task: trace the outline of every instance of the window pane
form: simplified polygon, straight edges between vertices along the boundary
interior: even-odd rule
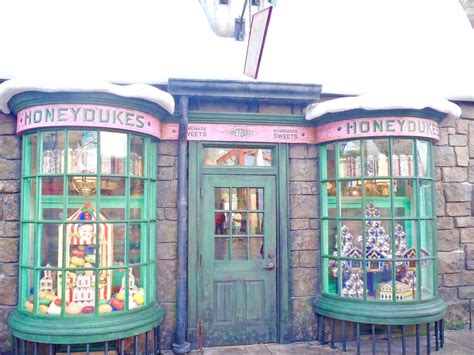
[[[36,178],[28,178],[23,180],[24,184],[23,189],[24,189],[23,196],[23,201],[21,210],[23,215],[23,219],[32,220],[36,219],[36,191],[37,187],[36,186]]]
[[[394,222],[395,226],[395,231],[394,235],[395,239],[395,256],[397,259],[406,258],[416,258],[417,254],[416,221],[406,220],[397,220]]]
[[[412,217],[416,216],[415,195],[414,193],[415,189],[415,179],[394,179],[394,201],[395,205],[394,208],[394,212],[395,216],[406,217]]]
[[[34,286],[33,271],[29,269],[21,269],[21,276],[23,287],[21,290],[21,304],[23,309],[29,312],[34,312],[34,294],[32,291],[34,290]]]
[[[215,209],[222,210],[228,210],[230,209],[229,200],[229,188],[220,188],[218,187],[214,189],[215,191]]]
[[[361,170],[360,142],[361,141],[351,141],[339,143],[340,150],[339,151],[340,158],[339,161],[339,177],[357,177],[361,176],[362,171]]]
[[[252,210],[263,210],[264,208],[264,190],[261,188],[250,188],[248,189],[249,193],[249,209]]]
[[[232,218],[232,234],[237,235],[247,234],[247,213],[233,213],[231,214]]]
[[[22,226],[21,243],[22,253],[20,254],[21,258],[21,263],[32,267],[35,266],[35,224],[31,223],[24,223]]]
[[[433,260],[429,259],[427,260],[423,260],[420,262],[421,266],[421,277],[422,281],[421,290],[421,299],[427,299],[433,297],[434,293],[434,287],[435,287],[433,271]]]
[[[248,148],[204,148],[204,165],[209,166],[252,166],[265,167],[272,166],[272,149]]]
[[[62,266],[58,261],[58,255],[60,254],[62,255],[62,245],[58,245],[58,235],[63,232],[63,224],[41,224],[38,226],[41,233],[41,266],[51,266],[55,267],[57,266],[61,267]],[[61,257],[60,260],[63,258]]]
[[[409,139],[393,139],[392,142],[392,167],[394,176],[414,176],[413,150],[413,141]]]
[[[114,132],[100,132],[101,167],[101,172],[104,174],[126,174],[127,141],[127,134]]]
[[[249,234],[263,234],[264,232],[264,214],[262,213],[249,213]]]
[[[431,162],[429,159],[430,155],[429,154],[429,146],[428,142],[418,140],[417,143],[417,149],[418,171],[418,176],[421,177],[428,177],[432,176],[431,169]]]
[[[41,188],[41,201],[42,211],[41,215],[43,220],[59,220],[63,219],[63,201],[62,197],[64,192],[64,181],[63,177],[45,177],[41,178],[42,183]]]
[[[130,179],[130,190],[129,213],[129,218],[137,220],[138,219],[146,219],[145,199],[144,200],[145,192],[145,186],[146,182],[142,179]]]
[[[234,210],[246,210],[247,208],[247,188],[233,188],[232,191],[232,207],[230,207]]]
[[[140,137],[135,136],[131,136],[130,159],[130,175],[140,176],[144,176],[144,139]]]
[[[420,254],[421,252],[421,257],[434,256],[436,251],[434,247],[435,234],[434,233],[434,228],[435,220],[421,220],[420,223],[420,233],[421,247]]]
[[[215,260],[228,260],[229,258],[229,238],[215,238]]]
[[[335,144],[329,144],[325,146],[326,160],[326,169],[323,169],[322,174],[322,179],[334,179],[336,176],[336,171],[335,173],[336,165],[336,156],[335,158],[336,151]]]
[[[24,171],[27,176],[31,175],[35,175],[37,172],[37,160],[38,148],[37,150],[38,144],[38,138],[36,134],[35,134],[25,136],[25,143],[24,152],[25,158],[24,163],[25,168]]]
[[[353,181],[344,181],[340,182],[340,191],[342,195],[341,200],[341,216],[346,217],[362,217],[362,201],[361,197],[362,195],[361,188],[362,182],[359,180],[355,180]]]
[[[97,132],[87,131],[69,131],[69,142],[68,165],[68,171],[72,173],[97,173]]]
[[[327,293],[336,294],[337,292],[337,286],[338,268],[338,264],[337,260],[333,259],[323,258],[323,270],[326,270],[323,274],[323,291]]]
[[[147,267],[142,266],[138,267],[133,267],[131,275],[129,275],[129,309],[139,308],[145,304],[145,290],[147,277],[146,268]]]
[[[101,181],[100,198],[101,196],[100,205],[101,219],[116,220],[121,220],[125,219],[126,202],[125,195],[125,190],[126,178],[101,177]]]
[[[389,167],[389,162],[388,158],[389,154],[389,145],[388,140],[384,139],[378,140],[365,140],[363,146],[364,150],[365,172],[365,176],[389,176],[390,172]]]
[[[322,244],[323,255],[332,256],[337,256],[337,248],[338,250],[337,237],[338,233],[337,230],[337,220],[322,220],[323,235]]]
[[[233,239],[232,237],[232,259],[235,260],[246,260],[247,258],[247,238],[243,237],[243,238],[234,237]]]
[[[420,217],[434,217],[434,204],[432,200],[432,196],[433,182],[430,180],[419,180],[420,185],[419,186],[419,191],[420,213]]]
[[[342,296],[346,297],[355,298],[364,298],[364,284],[362,274],[360,270],[361,261],[356,261],[342,260],[341,263],[343,270],[342,293],[341,291]],[[352,268],[355,264],[356,268]]]
[[[254,260],[261,260],[265,258],[264,243],[264,239],[263,237],[260,237],[256,238],[250,238],[249,241],[249,259]]]
[[[126,233],[127,224],[121,223],[100,223],[100,234],[99,238],[101,242],[99,252],[99,266],[104,267],[112,265],[124,265],[125,261]]]
[[[68,178],[68,194],[71,196],[78,196],[89,197],[95,195],[97,190],[97,176],[74,176]],[[82,199],[85,201],[87,199]]]
[[[146,224],[131,224],[129,232],[130,243],[129,248],[129,263],[135,264],[145,262],[146,258],[145,251],[146,253],[146,248],[144,244],[146,240]]]
[[[213,232],[217,235],[228,235],[230,231],[229,230],[229,215],[228,213],[220,212],[216,212],[215,215],[215,232]]]
[[[46,174],[58,174],[64,172],[64,132],[44,132],[42,137],[43,139],[42,162],[42,172]]]

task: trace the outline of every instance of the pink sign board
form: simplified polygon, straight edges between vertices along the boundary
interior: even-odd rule
[[[330,141],[350,139],[351,138],[378,137],[395,136],[418,137],[427,138],[435,140],[439,140],[439,127],[436,121],[428,119],[413,117],[379,117],[375,118],[359,118],[355,119],[331,122],[315,127],[315,143],[317,144]]]
[[[314,134],[314,128],[308,127],[274,126],[265,126],[222,124],[201,124],[191,123],[188,127],[187,139],[190,141],[211,141],[234,142],[263,142],[286,143],[314,143],[315,139]],[[174,124],[163,124],[162,131],[162,139],[177,139],[178,133],[178,125]]]
[[[32,129],[50,127],[64,127],[105,128],[137,132],[153,136],[157,138],[161,138],[161,125],[159,119],[151,115],[140,111],[123,108],[97,105],[81,104],[52,104],[32,107],[20,111],[17,115],[17,134]]]

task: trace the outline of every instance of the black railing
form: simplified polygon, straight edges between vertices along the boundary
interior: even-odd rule
[[[352,345],[353,349],[358,355],[362,353],[366,354],[370,352],[373,354],[386,353],[391,355],[395,347],[401,346],[401,353],[405,355],[409,349],[411,353],[415,352],[418,355],[425,351],[429,355],[434,348],[435,352],[444,347],[444,323],[442,319],[434,322],[412,325],[385,325],[353,322],[331,318],[316,314],[318,325],[318,340],[323,345],[329,344],[332,349],[336,348],[336,344],[340,343],[340,348],[345,352],[348,348],[348,341]],[[407,349],[408,345],[407,340],[414,337],[415,343],[411,341],[411,345],[415,348]],[[407,336],[407,327],[414,332],[414,336]],[[424,330],[426,338],[424,340],[420,330]],[[349,323],[353,332],[348,332],[347,328]],[[364,348],[361,353],[361,346],[364,341]],[[433,331],[434,338],[432,336],[432,324],[434,324]],[[341,323],[336,328],[336,322]],[[400,333],[395,338],[394,333]],[[367,346],[370,341],[370,350]],[[385,346],[380,340],[386,342]],[[329,325],[329,332],[326,330]],[[365,330],[361,331],[362,326]],[[396,353],[400,353],[397,349]]]
[[[108,355],[112,351],[117,354],[123,355],[156,354],[160,354],[160,327],[157,327],[148,332],[130,337],[98,343],[72,344],[51,344],[27,341],[19,338],[13,337],[13,348],[11,354],[18,355],[53,355],[58,353],[70,355],[79,352],[88,355],[92,352],[96,353],[102,351],[104,355]]]

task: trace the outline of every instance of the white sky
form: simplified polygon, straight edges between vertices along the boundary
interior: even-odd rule
[[[450,98],[466,97],[474,100],[474,32],[457,0],[279,0],[274,10],[260,72],[259,81],[301,82],[322,84],[324,92],[357,94],[386,87],[430,90]],[[252,80],[242,74],[247,44],[214,35],[197,0],[114,1],[110,0],[58,1],[37,1],[3,0],[0,4],[0,78],[31,77],[92,78],[125,83],[161,83],[172,77],[188,78]]]

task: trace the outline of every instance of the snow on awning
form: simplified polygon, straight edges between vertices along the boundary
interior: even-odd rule
[[[173,98],[170,94],[150,85],[144,84],[118,85],[103,81],[80,81],[74,80],[64,81],[51,79],[39,80],[31,80],[13,79],[3,82],[0,86],[0,110],[6,114],[10,113],[9,102],[12,97],[23,92],[35,91],[52,93],[53,92],[92,92],[107,93],[128,98],[136,98],[146,100],[156,104],[162,107],[172,115],[174,111],[175,103]]]
[[[461,108],[457,105],[440,96],[420,95],[401,95],[400,93],[392,95],[377,93],[369,93],[358,96],[340,98],[319,103],[313,103],[307,107],[305,116],[307,120],[315,120],[329,113],[338,113],[346,111],[361,109],[364,110],[382,110],[411,109],[420,110],[428,108],[444,113],[449,117],[454,118],[459,118],[462,113]]]

